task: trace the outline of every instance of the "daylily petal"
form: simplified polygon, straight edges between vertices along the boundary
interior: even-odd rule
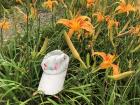
[[[109,17],[106,17],[107,25],[108,25],[108,29],[111,29],[113,26],[118,27],[119,23],[119,22]]]
[[[95,13],[91,16],[96,16],[97,17],[97,21],[100,22],[104,20],[104,17],[102,13],[100,12],[96,12],[98,13]]]
[[[126,4],[125,0],[120,0],[121,3]]]
[[[106,69],[113,66],[112,65],[112,64],[114,60],[115,56],[116,55],[106,54],[103,52],[93,52],[93,55],[98,55],[102,57],[103,59],[103,61],[100,65],[101,70],[102,69]]]
[[[115,55],[108,54],[107,55],[109,58],[110,61],[111,59],[112,63],[115,59]]]
[[[96,0],[87,0],[87,8],[88,8],[94,5],[95,1]]]
[[[76,18],[76,22],[77,20],[78,22],[82,20],[82,21],[87,20],[87,21],[91,21],[91,19],[89,17],[85,16],[79,16]]]
[[[100,68],[102,69],[106,69],[110,67],[111,67],[111,63],[109,62],[104,61],[100,64]]]
[[[114,64],[112,64],[113,70],[113,76],[114,76],[119,74],[119,66]]]
[[[129,11],[135,11],[136,10],[132,5],[128,4],[127,7]]]
[[[94,32],[94,28],[90,22],[86,21],[85,23],[84,21],[82,25],[81,23],[81,29],[84,29],[89,32],[92,33]]]
[[[139,34],[140,32],[140,25],[138,25],[136,26],[131,28],[131,33],[134,34]]]
[[[71,40],[72,34],[73,36],[74,30],[73,29],[69,29],[68,34],[68,35]]]
[[[93,52],[92,55],[96,55],[100,56],[104,59],[106,57],[106,53],[102,52]]]
[[[57,22],[57,24],[62,24],[68,27],[70,27],[70,20],[66,19],[59,19]]]
[[[117,11],[121,9],[121,6],[119,6],[114,10]]]

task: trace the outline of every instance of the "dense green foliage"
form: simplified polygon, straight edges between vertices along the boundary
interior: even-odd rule
[[[120,37],[118,37],[114,28],[113,35],[113,39],[114,47],[108,35],[108,31],[107,26],[105,22],[99,24],[95,18],[92,18],[92,22],[95,27],[95,35],[94,40],[89,37],[82,37],[79,41],[75,34],[72,38],[72,41],[82,58],[87,64],[88,55],[90,59],[89,62],[91,66],[87,69],[83,69],[80,65],[78,61],[74,59],[64,39],[64,30],[68,30],[63,26],[55,23],[57,19],[53,18],[57,15],[61,15],[59,17],[69,18],[68,10],[61,14],[57,11],[52,14],[52,18],[46,26],[40,27],[40,22],[39,18],[30,20],[22,27],[22,31],[14,34],[8,41],[4,42],[4,44],[0,49],[0,105],[140,105],[140,48],[135,51],[133,50],[140,44],[140,40],[139,36],[127,34]],[[70,57],[70,62],[67,75],[65,81],[64,90],[57,95],[59,97],[58,99],[53,96],[47,96],[36,93],[40,78],[42,74],[42,70],[40,64],[45,54],[55,49],[59,49],[67,53]],[[109,73],[109,70],[101,70],[95,74],[94,71],[101,62],[101,59],[97,57],[92,57],[91,55],[92,49],[98,51],[102,51],[108,53],[115,53],[119,58],[115,61],[119,63],[122,73],[130,69],[137,72],[135,74],[127,78],[117,81],[107,78],[107,74]],[[131,13],[127,16],[124,14],[116,15],[115,19],[119,20],[121,25],[118,28],[119,33],[130,19],[130,26],[134,26],[140,23],[140,15],[137,10],[137,12]],[[81,7],[81,13],[90,17],[92,13],[89,9],[84,9],[80,6],[86,6],[84,0],[75,0],[78,1],[73,3],[69,2],[65,2],[68,4],[71,3],[71,7],[73,14],[77,12],[79,7]],[[114,9],[117,5],[114,1],[104,2],[108,0],[102,0],[103,4],[100,5]],[[36,56],[39,51],[43,45],[45,38],[48,38],[48,43],[47,47],[43,53],[38,56]],[[112,15],[113,13],[110,9],[106,9],[105,14]],[[5,4],[11,5],[11,1],[1,0],[0,1]],[[56,9],[60,10],[65,9],[62,5]],[[89,42],[93,42],[91,48],[88,47]],[[73,6],[76,9],[72,9]],[[97,11],[94,8],[93,11]],[[112,7],[109,5],[113,5]],[[10,8],[9,7],[4,8]]]

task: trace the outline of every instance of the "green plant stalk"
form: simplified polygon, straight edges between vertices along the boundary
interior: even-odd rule
[[[72,0],[70,6],[70,7],[72,10],[75,0]]]
[[[115,49],[115,45],[113,41],[113,32],[112,28],[108,30],[108,34],[112,45]]]
[[[131,49],[131,53],[133,53],[140,49],[140,44],[132,50]]]
[[[81,58],[79,58],[79,60],[82,65],[86,70],[87,68],[87,67]]]
[[[27,32],[26,33],[27,37],[27,41],[29,45],[30,46],[29,42],[30,44],[29,31],[29,15],[28,8],[26,6],[25,8],[27,16],[27,18],[26,28]],[[30,54],[30,48],[28,46],[27,53],[29,56]],[[29,58],[28,57],[28,59],[29,59]]]
[[[98,28],[96,33],[94,34],[96,35],[92,35],[92,39],[93,45],[94,45],[101,31],[101,26],[98,27],[100,28]]]
[[[2,49],[3,41],[3,31],[1,27],[0,33],[1,43],[1,47]]]
[[[0,35],[1,38],[0,42],[1,40],[1,45],[0,45],[2,49],[3,43],[3,27],[2,25],[0,32],[1,37]],[[4,5],[1,5],[4,11],[4,20],[5,18],[5,11],[6,11],[4,7],[2,6]]]
[[[79,54],[75,48],[69,37],[66,32],[64,33],[65,39],[71,51],[73,56],[74,56],[75,59],[79,60],[82,65],[86,70],[87,68],[87,67],[81,58]]]
[[[54,10],[53,7],[51,11],[52,15],[52,19],[51,17],[52,21],[52,26],[54,30],[54,16],[55,18],[54,14]]]
[[[116,84],[115,84],[113,89],[111,93],[110,99],[109,100],[108,105],[114,105],[116,97],[115,92]]]
[[[86,57],[86,61],[87,67],[90,67],[90,54],[88,53]]]
[[[48,38],[45,38],[45,40],[43,44],[43,45],[40,50],[37,54],[37,58],[39,55],[43,55],[45,52],[48,46]]]
[[[96,69],[94,71],[92,67],[93,73],[92,71],[93,74],[97,72],[102,68],[99,67]]]
[[[37,40],[36,41],[37,45],[36,49],[38,49],[40,42],[41,38],[40,40],[40,15],[37,16],[38,20],[37,18],[38,22],[38,26],[37,31],[38,29],[37,34]]]

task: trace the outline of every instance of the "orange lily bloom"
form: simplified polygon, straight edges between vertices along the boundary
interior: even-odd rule
[[[111,29],[113,26],[118,27],[119,24],[120,23],[109,16],[106,16],[107,26],[108,24],[108,29]]]
[[[104,17],[102,13],[100,12],[96,12],[98,13],[95,13],[91,16],[96,16],[97,17],[97,21],[100,22],[102,22],[104,19]]]
[[[0,28],[4,30],[8,30],[9,29],[11,25],[9,24],[11,23],[5,20],[4,20],[0,22]]]
[[[139,34],[140,32],[140,25],[138,25],[136,26],[131,28],[131,33],[134,34]]]
[[[54,4],[58,5],[58,2],[55,0],[47,0],[49,1],[45,1],[42,5],[43,7],[51,10],[51,12]]]
[[[114,10],[119,12],[117,13],[127,13],[127,15],[128,15],[130,11],[135,11],[136,9],[130,4],[125,4],[127,3],[123,0],[120,0],[119,6]]]
[[[98,55],[102,57],[103,59],[103,61],[100,65],[101,70],[102,69],[106,69],[110,67],[112,67],[112,65],[114,61],[115,55],[107,54],[106,54],[103,52],[94,52],[93,55]]]
[[[93,55],[98,55],[102,57],[103,58],[103,62],[100,64],[100,68],[102,69],[106,69],[110,67],[114,68],[113,69],[113,76],[109,76],[107,77],[111,78],[115,80],[119,80],[123,78],[127,77],[133,74],[135,72],[133,71],[129,71],[122,73],[119,72],[119,66],[115,64],[113,64],[113,63],[115,59],[114,60],[115,56],[116,55],[106,54],[103,52],[93,52]]]
[[[71,39],[72,34],[76,31],[80,31],[78,30],[83,29],[89,32],[89,33],[93,33],[94,32],[94,28],[90,21],[90,18],[86,16],[78,16],[74,17],[74,18],[70,20],[66,19],[61,19],[57,21],[57,23],[62,24],[70,28],[68,34],[68,35]]]
[[[94,5],[95,1],[96,0],[87,0],[87,8],[92,7]]]

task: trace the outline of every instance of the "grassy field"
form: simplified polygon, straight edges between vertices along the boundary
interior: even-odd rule
[[[1,15],[0,24],[0,96],[0,105],[140,105],[140,29],[140,15],[137,1],[133,0],[61,0],[45,0],[47,1],[39,0],[11,0],[8,5],[6,1],[0,0]],[[55,96],[59,97],[57,98],[53,96],[48,96],[38,93],[37,90],[42,73],[42,69],[40,65],[44,56],[51,51],[55,50],[59,49],[69,55],[70,61],[63,90]],[[49,16],[43,17],[49,21],[40,22],[41,17],[38,11],[44,11],[50,14]],[[12,35],[7,39],[5,39],[8,30],[12,30]],[[12,18],[12,22],[8,20]]]

